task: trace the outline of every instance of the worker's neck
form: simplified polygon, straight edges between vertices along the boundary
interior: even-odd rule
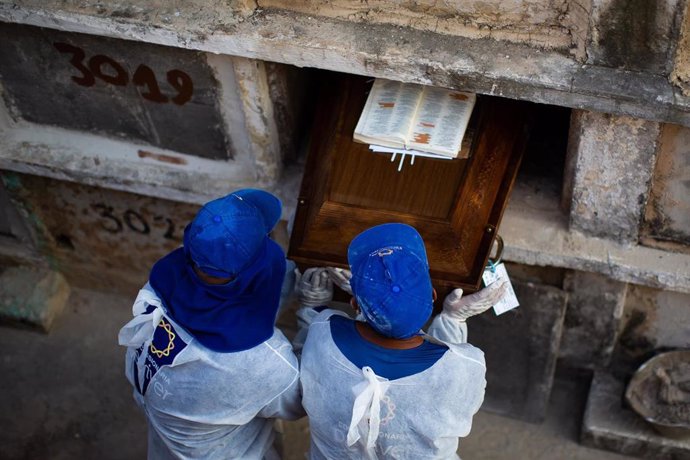
[[[356,324],[356,328],[362,338],[370,342],[385,348],[394,349],[409,349],[417,347],[423,343],[423,338],[420,336],[416,336],[406,339],[396,339],[384,336],[380,334],[373,329],[366,323],[357,320]]]

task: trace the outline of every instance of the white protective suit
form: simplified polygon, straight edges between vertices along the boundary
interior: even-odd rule
[[[278,458],[272,449],[274,418],[294,419],[305,415],[300,405],[298,362],[287,339],[276,329],[269,340],[249,350],[230,353],[213,352],[203,346],[166,314],[160,300],[148,284],[140,291],[133,307],[134,318],[119,333],[119,343],[128,347],[126,358],[126,376],[133,386],[135,399],[146,414],[149,422],[149,459],[249,459]],[[164,349],[151,348],[153,335],[157,328],[162,328],[169,338],[168,346]],[[172,362],[161,367],[153,358],[153,353]]]
[[[313,319],[302,351],[301,378],[303,393],[303,405],[310,419],[311,442],[310,459],[457,459],[458,438],[469,434],[473,415],[477,412],[483,400],[485,385],[485,364],[483,351],[466,343],[466,322],[454,320],[443,313],[435,318],[429,330],[428,340],[438,339],[450,348],[433,366],[419,373],[390,381],[377,375],[367,366],[360,370],[340,352],[331,335],[329,317],[340,312],[325,310]]]

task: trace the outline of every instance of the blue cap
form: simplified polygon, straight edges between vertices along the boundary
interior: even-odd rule
[[[253,189],[241,189],[224,197],[209,202],[202,207],[193,220],[186,228],[184,234],[184,245],[185,251],[200,270],[209,275],[223,278],[236,276],[240,271],[248,266],[259,256],[269,234],[281,216],[281,202],[277,197],[265,191]]]
[[[373,227],[363,232],[353,239],[348,249],[348,259],[352,274],[350,282],[354,296],[369,325],[382,335],[400,339],[409,338],[418,332],[430,317],[433,307],[433,291],[424,243],[420,234],[412,226],[396,223],[391,223]]]

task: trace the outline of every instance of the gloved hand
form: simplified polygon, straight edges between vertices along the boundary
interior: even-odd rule
[[[327,267],[326,269],[330,278],[334,284],[347,293],[352,295],[352,291],[351,287],[350,282],[352,275],[350,270],[333,267]]]
[[[479,314],[487,310],[500,301],[503,296],[505,296],[508,290],[508,283],[505,281],[501,282],[496,282],[466,297],[462,297],[463,289],[456,289],[446,296],[443,303],[443,312],[447,315],[457,320],[464,321],[468,318]]]
[[[333,298],[333,284],[325,268],[321,267],[308,268],[302,276],[296,268],[295,270],[299,304],[306,307],[315,307],[327,305]]]

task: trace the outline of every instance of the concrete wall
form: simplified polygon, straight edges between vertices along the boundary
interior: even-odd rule
[[[643,235],[643,241],[647,244],[655,246],[667,247],[672,250],[690,250],[690,130],[676,125],[664,125],[661,132],[656,164],[650,197],[646,208]]]
[[[257,2],[258,7],[281,9],[353,22],[390,24],[443,34],[477,38],[488,38],[527,43],[534,46],[558,49],[565,51],[582,49],[586,36],[587,16],[579,13],[587,10],[587,1],[553,0],[493,0],[478,2],[465,2],[461,1],[439,2],[429,0],[407,1],[369,1],[364,3],[357,0],[313,1],[264,0]]]
[[[198,210],[198,206],[165,200],[31,175],[3,172],[2,180],[8,192],[20,206],[36,238],[37,250],[45,256],[51,268],[64,274],[71,285],[100,289],[133,292],[136,287],[145,283],[151,266],[156,260],[181,244],[184,228]]]
[[[14,119],[107,135],[177,152],[215,159],[231,159],[233,149],[220,112],[219,87],[217,77],[207,63],[204,53],[160,46],[57,31],[42,28],[0,23],[0,73],[4,88],[5,101]]]
[[[563,195],[564,207],[570,211],[570,227],[590,235],[625,242],[637,242],[643,208],[647,198],[652,169],[654,165],[659,127],[657,123],[636,119],[582,111],[574,111],[571,121],[566,178]]]
[[[592,4],[591,17],[591,41],[587,47],[587,62],[591,64],[622,68],[634,71],[644,71],[668,76],[672,69],[676,43],[678,39],[683,18],[685,0],[648,1],[644,0],[594,0]]]
[[[684,16],[681,27],[681,35],[678,41],[673,68],[671,75],[671,81],[679,87],[684,95],[690,94],[690,17],[689,10],[690,6],[686,2]]]
[[[686,292],[690,290],[689,258],[673,252],[636,245],[643,210],[648,197],[658,124],[621,114],[633,112],[657,120],[684,115],[686,101],[671,90],[656,86],[655,74],[674,58],[665,52],[675,47],[685,4],[676,0],[656,3],[654,8],[635,3],[542,1],[487,3],[376,2],[365,6],[356,2],[307,2],[144,2],[132,0],[117,3],[25,0],[11,3],[0,0],[0,19],[22,24],[39,24],[58,31],[3,24],[2,28],[23,39],[4,46],[6,55],[26,65],[0,67],[5,74],[0,90],[10,107],[0,106],[0,169],[195,204],[241,186],[260,186],[286,197],[288,219],[302,168],[291,156],[299,138],[296,129],[305,71],[264,61],[189,51],[198,50],[265,58],[282,62],[451,86],[571,106],[609,109],[614,115],[582,109],[575,115],[570,138],[571,153],[563,197],[569,216],[558,210],[558,197],[542,189],[537,194],[538,208],[516,196],[505,215],[506,256],[517,262],[601,273],[613,279]],[[40,73],[36,61],[52,70],[43,76],[79,101],[95,93],[107,107],[151,105],[143,114],[155,114],[163,104],[144,99],[145,86],[112,84],[119,76],[104,57],[96,70],[103,73],[90,88],[78,84],[79,72],[53,44],[55,37],[74,43],[90,53],[85,66],[96,55],[126,61],[129,78],[142,63],[156,63],[157,80],[166,81],[166,72],[189,61],[201,79],[209,79],[205,113],[221,124],[187,123],[188,116],[175,118],[172,125],[138,120],[118,137],[119,117],[109,113],[105,119],[60,112],[61,107],[47,105],[52,119],[44,122],[28,115],[45,116],[37,99],[22,83]],[[469,41],[442,28],[466,18],[462,25],[492,34],[542,26],[556,33],[574,29],[574,24],[587,24],[587,31],[571,36],[571,43],[585,41],[589,65],[581,66],[582,57],[564,58],[561,50],[555,54],[523,37],[514,41],[527,47],[475,37]],[[209,150],[186,152],[161,147],[154,137],[132,143],[128,139],[137,136],[137,123],[169,135],[160,137],[161,143],[190,128],[193,144],[222,136],[233,149],[233,157],[202,157]],[[606,49],[606,29],[650,38],[649,48]],[[647,58],[649,67],[627,72],[636,61],[616,63],[616,53]],[[21,44],[24,39],[36,41],[36,53],[47,59],[30,60],[33,47]],[[655,30],[639,29],[650,22],[637,17],[646,10]],[[429,21],[439,22],[441,29],[432,29]],[[169,109],[181,108],[168,102]]]
[[[267,188],[283,198],[285,219],[292,215],[301,171],[283,167],[284,156],[294,162],[299,141],[306,81],[296,67],[229,56],[220,56],[179,48],[0,22],[0,97],[0,168],[7,191],[0,194],[3,221],[0,227],[0,260],[11,263],[40,264],[61,272],[74,284],[112,290],[135,288],[144,282],[154,261],[181,243],[182,230],[201,203],[241,187]]]
[[[376,2],[378,10],[353,2],[317,2],[319,16],[303,2],[275,2],[276,7],[266,8],[262,2],[229,1],[191,2],[154,2],[131,0],[114,3],[79,1],[0,0],[0,20],[198,50],[257,59],[468,90],[572,107],[690,125],[690,100],[668,81],[668,74],[661,75],[649,70],[641,71],[599,58],[586,65],[588,45],[595,29],[607,30],[606,24],[608,3],[597,3],[600,16],[594,15],[592,1],[448,2],[435,6],[428,2]],[[654,17],[660,33],[639,31],[635,22],[622,33],[636,33],[630,39],[642,43],[654,37],[653,53],[640,53],[636,47],[622,49],[636,53],[629,62],[657,62],[663,47],[675,49],[680,16],[681,4],[674,0],[662,1]],[[441,30],[444,24],[459,24],[459,20],[468,17],[461,26],[480,31],[479,35],[454,35]],[[635,8],[627,8],[617,23],[627,24]],[[342,14],[347,9],[357,12],[352,15]],[[473,16],[480,18],[479,23],[472,23]]]
[[[602,276],[584,272],[571,271],[566,276],[564,288],[569,293],[563,335],[558,356],[571,367],[592,368],[605,367],[609,365],[617,339],[627,291],[627,284],[614,281]]]
[[[622,364],[628,364],[633,368],[638,366],[656,352],[661,350],[690,347],[690,329],[686,328],[690,321],[690,295],[657,290],[639,286],[631,286],[628,292],[625,307],[621,333],[617,352]]]
[[[559,343],[552,345],[561,363],[571,368],[605,369],[611,367],[624,374],[634,370],[655,353],[661,350],[690,347],[690,331],[686,326],[690,321],[690,295],[637,285],[618,282],[601,275],[575,270],[559,270],[509,263],[507,267],[510,277],[515,283],[541,287],[529,299],[555,311],[560,307],[560,302],[553,302],[552,294],[547,295],[544,290],[547,285],[552,292],[560,292],[567,304]],[[501,327],[502,318],[489,315],[484,320],[493,327]]]
[[[299,102],[284,95],[298,86],[291,70],[281,64],[272,64],[270,74],[264,63],[230,56],[220,56],[170,47],[58,31],[42,28],[0,23],[0,32],[5,38],[0,41],[0,91],[4,104],[0,104],[0,168],[140,193],[197,204],[238,187],[259,186],[281,193],[286,191],[279,182],[283,169],[283,155],[294,155],[300,110]]]

